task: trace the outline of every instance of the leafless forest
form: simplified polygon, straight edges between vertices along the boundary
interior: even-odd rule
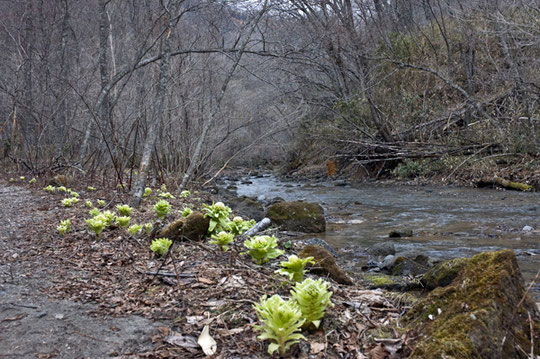
[[[100,177],[105,175],[131,187],[138,198],[149,178],[174,174],[182,187],[194,179],[214,173],[228,163],[257,164],[286,162],[293,167],[316,156],[322,163],[330,158],[368,168],[375,165],[391,167],[406,159],[477,154],[525,154],[539,156],[540,33],[540,3],[536,0],[269,0],[254,1],[172,0],[4,0],[0,1],[0,134],[2,167],[39,174],[50,171],[64,171]]]

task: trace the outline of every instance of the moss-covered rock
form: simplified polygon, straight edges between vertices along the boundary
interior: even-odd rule
[[[327,275],[338,283],[349,285],[353,285],[354,284],[351,278],[339,267],[331,253],[326,249],[316,245],[308,245],[297,255],[302,258],[313,257],[316,263],[308,266],[309,271],[316,274],[325,276]]]
[[[405,257],[400,256],[396,258],[393,264],[392,271],[392,275],[397,276],[416,276],[424,273],[428,270],[427,266],[421,264],[412,259]]]
[[[422,277],[420,281],[425,289],[431,290],[435,288],[449,285],[456,278],[460,272],[468,262],[468,260],[464,258],[456,258],[450,260],[444,261],[435,265],[426,272]]]
[[[407,287],[407,283],[400,277],[379,273],[365,273],[362,278],[363,280],[363,285],[370,289],[375,289],[380,288],[390,290],[403,290]]]
[[[275,224],[282,227],[283,230],[298,231],[308,233],[320,233],[325,231],[326,225],[323,208],[319,204],[299,201],[293,202],[281,202],[273,204],[268,208],[266,215]]]
[[[204,216],[201,212],[194,212],[187,217],[176,220],[170,223],[159,232],[157,236],[168,238],[172,240],[180,240],[184,239],[199,240],[205,236],[208,230],[210,220]]]
[[[468,261],[450,286],[437,288],[424,299],[417,303],[404,319],[404,323],[422,333],[409,358],[421,359],[436,358],[469,358],[501,359],[524,358],[531,349],[531,331],[528,321],[529,313],[533,322],[535,353],[540,352],[540,315],[534,303],[525,293],[523,282],[514,253],[510,250],[481,253]]]

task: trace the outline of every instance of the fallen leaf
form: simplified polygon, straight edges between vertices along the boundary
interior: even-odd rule
[[[173,345],[185,348],[197,348],[198,346],[197,339],[196,341],[195,337],[189,336],[184,336],[179,333],[173,332],[170,336],[165,339],[165,342]]]
[[[327,348],[326,343],[319,343],[315,342],[310,344],[310,353],[313,354],[317,354],[321,352]]]
[[[385,349],[385,345],[381,343],[379,343],[379,344],[369,351],[369,358],[372,359],[384,359],[388,358],[390,353]]]
[[[207,284],[214,284],[215,282],[207,278],[202,277],[198,277],[197,280],[202,283]]]
[[[209,326],[205,325],[197,341],[197,342],[201,347],[202,348],[204,353],[208,356],[213,355],[217,350],[217,344],[215,340],[210,336],[209,331]]]

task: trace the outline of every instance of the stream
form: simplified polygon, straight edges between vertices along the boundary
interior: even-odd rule
[[[287,201],[300,200],[319,203],[324,208],[327,221],[327,233],[310,235],[305,238],[321,238],[339,251],[349,261],[360,266],[366,262],[365,248],[381,241],[393,240],[397,252],[408,250],[419,250],[431,258],[438,260],[460,257],[469,257],[484,251],[492,251],[509,248],[515,251],[525,282],[530,282],[540,268],[540,193],[528,193],[488,189],[372,184],[349,184],[342,182],[311,182],[285,181],[272,176],[246,178],[234,183],[237,187],[237,194],[257,198],[263,202],[279,196]],[[388,238],[389,231],[411,229],[414,237]],[[537,282],[533,288],[535,297],[539,298],[540,286]]]

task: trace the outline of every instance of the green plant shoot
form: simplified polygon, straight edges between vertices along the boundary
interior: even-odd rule
[[[128,205],[124,205],[117,205],[116,208],[118,212],[121,216],[130,216],[133,210],[133,208]]]
[[[86,188],[90,191],[94,191],[97,189],[91,186],[89,186]]]
[[[75,198],[66,198],[61,201],[61,203],[66,207],[71,207],[75,204],[79,202],[79,199]]]
[[[159,219],[163,219],[166,215],[170,213],[171,207],[170,203],[165,200],[159,200],[154,206],[154,210],[156,214]]]
[[[106,220],[106,218],[100,214],[100,215],[97,216],[86,220],[86,222],[88,226],[89,231],[93,232],[99,240],[101,234],[105,227],[107,227]]]
[[[223,251],[227,251],[229,248],[229,244],[233,241],[234,237],[234,234],[225,232],[224,230],[216,235],[212,235],[211,237],[213,240],[209,243],[218,245],[221,249]]]
[[[70,219],[66,219],[61,221],[59,226],[57,226],[57,231],[58,229],[59,234],[63,236],[66,233],[70,231]]]
[[[90,200],[86,200],[85,203],[85,207],[87,208],[91,208],[93,205],[91,201]]]
[[[94,217],[98,216],[101,212],[96,208],[94,208],[89,211],[89,215],[92,217]]]
[[[210,222],[208,230],[208,234],[211,235],[220,232],[226,228],[229,221],[228,217],[232,211],[229,207],[225,206],[222,202],[218,202],[211,205],[203,205],[204,208],[202,209],[205,214],[205,217],[210,217]]]
[[[54,186],[50,185],[49,185],[45,187],[44,186],[44,190],[48,192],[52,193],[54,192],[56,188]]]
[[[300,283],[297,283],[290,293],[292,297],[297,302],[300,309],[305,320],[304,326],[306,327],[313,323],[316,328],[318,328],[328,305],[333,306],[330,299],[332,292],[328,292],[328,282],[321,279],[315,280],[309,278]]]
[[[294,301],[285,301],[277,294],[267,299],[265,295],[261,298],[260,303],[254,304],[254,308],[257,314],[258,319],[263,324],[254,326],[255,330],[264,332],[256,338],[263,340],[272,340],[268,348],[268,352],[271,356],[277,350],[280,355],[284,355],[287,350],[294,344],[305,338],[300,332],[301,328],[305,321],[302,317],[302,313]]]
[[[151,250],[160,256],[162,256],[167,252],[169,248],[172,244],[172,241],[167,238],[158,238],[153,241],[150,247]]]
[[[245,232],[253,227],[256,223],[254,220],[245,221],[242,217],[237,216],[233,218],[233,220],[227,223],[227,227],[230,231],[232,233],[235,235],[239,235]]]
[[[59,186],[57,189],[58,191],[63,192],[67,192],[67,188],[64,186]]]
[[[153,229],[153,224],[151,223],[147,223],[145,224],[144,224],[143,228],[146,234],[149,235],[150,235]]]
[[[281,264],[282,268],[274,272],[283,275],[288,276],[290,280],[297,282],[302,282],[303,276],[307,271],[305,269],[306,264],[309,263],[314,264],[315,262],[313,258],[314,257],[300,258],[295,255],[289,256],[287,261],[282,261]]]
[[[36,183],[36,179],[34,178],[32,178],[29,182],[30,186],[31,185]]]
[[[143,195],[143,197],[149,197],[151,195],[152,191],[152,189],[148,187],[146,188],[145,189]]]
[[[247,253],[260,265],[267,262],[271,259],[276,258],[283,254],[284,252],[283,250],[277,249],[277,238],[273,236],[257,236],[244,241],[244,246],[250,250]]]
[[[128,232],[131,236],[135,236],[139,234],[141,231],[143,227],[143,225],[137,224],[133,224],[128,228]]]
[[[125,228],[129,226],[129,223],[131,218],[128,216],[116,216],[115,219],[115,223],[119,225],[120,227]]]
[[[192,193],[188,190],[183,190],[180,194],[180,196],[186,198],[190,196],[191,194]]]
[[[98,199],[97,201],[98,207],[103,208],[105,206],[106,202],[103,200]]]
[[[163,193],[159,193],[159,197],[164,198],[171,199],[175,199],[175,198],[171,193],[167,192],[161,192]]]
[[[185,207],[181,212],[182,217],[187,217],[194,212],[193,211],[191,208]]]

